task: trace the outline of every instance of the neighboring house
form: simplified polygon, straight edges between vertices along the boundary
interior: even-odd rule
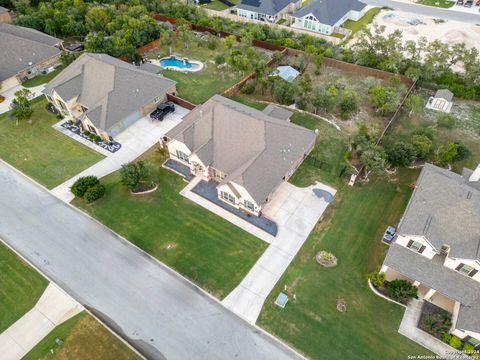
[[[300,75],[300,74],[301,73],[291,66],[278,66],[274,72],[273,71],[272,76],[278,76],[284,80],[291,83]]]
[[[430,97],[426,105],[427,108],[448,113],[450,112],[453,104],[453,93],[446,89],[441,89],[436,92],[435,97]]]
[[[480,164],[475,171],[464,169],[462,175],[426,163],[417,181],[415,189],[402,219],[396,236],[388,252],[381,271],[386,273],[386,280],[405,279],[417,286],[419,298],[424,301],[428,301],[452,313],[452,333],[473,344],[480,345]]]
[[[12,20],[11,15],[9,9],[8,9],[4,7],[0,6],[0,23],[10,23]]]
[[[269,23],[274,23],[278,20],[287,17],[287,15],[292,13],[301,7],[302,0],[241,0],[239,4],[236,7],[237,11],[237,15],[250,19],[271,22]]]
[[[59,63],[59,59],[61,54],[62,40],[56,38],[33,29],[7,24],[0,23],[0,82],[2,82],[2,91],[18,85],[24,79],[33,77],[41,71]]]
[[[341,27],[347,20],[352,20],[356,21],[363,17],[369,6],[357,0],[312,0],[309,4],[299,10],[292,15],[293,18],[292,27],[330,35],[335,32],[335,28]]]
[[[262,207],[269,200],[271,195],[281,182],[288,179],[303,161],[314,146],[316,138],[315,132],[289,122],[285,119],[286,113],[267,110],[270,115],[221,96],[216,95],[202,105],[198,106],[186,116],[182,122],[166,134],[165,141],[171,158],[189,166],[191,173],[204,179],[217,181],[217,196],[226,203],[253,215],[260,215]],[[280,119],[270,116],[279,113]]]
[[[84,129],[96,134],[106,140],[117,135],[135,122],[155,109],[159,103],[166,101],[168,94],[176,94],[176,82],[159,75],[150,73],[139,69],[133,65],[105,54],[84,53],[51,81],[47,85],[43,92],[49,101],[63,114],[75,120],[80,120]]]

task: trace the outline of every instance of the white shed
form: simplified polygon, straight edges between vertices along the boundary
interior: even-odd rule
[[[426,105],[427,108],[448,113],[450,112],[453,104],[453,93],[447,89],[441,89],[436,92],[435,96],[430,97]]]

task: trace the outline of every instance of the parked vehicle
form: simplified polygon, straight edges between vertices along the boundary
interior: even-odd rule
[[[464,5],[464,7],[468,7],[468,8],[472,7],[473,3],[473,0],[467,0]]]
[[[459,5],[463,5],[464,4],[464,0],[458,0],[456,4]]]
[[[396,232],[396,228],[392,226],[388,226],[383,236],[383,241],[389,244],[393,239]]]
[[[150,118],[157,120],[162,121],[167,114],[171,112],[174,112],[175,108],[174,103],[169,101],[159,105],[150,115]]]

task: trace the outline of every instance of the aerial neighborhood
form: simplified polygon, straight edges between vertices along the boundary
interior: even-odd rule
[[[476,359],[480,353],[480,2],[445,0],[195,0],[105,1],[43,0],[28,2],[0,0],[0,356],[1,360],[38,359],[356,359]]]

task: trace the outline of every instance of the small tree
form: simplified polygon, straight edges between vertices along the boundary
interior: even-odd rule
[[[425,160],[428,157],[432,150],[433,144],[432,140],[427,137],[428,136],[422,135],[413,135],[411,141],[411,143],[414,147],[416,151],[416,155],[417,159],[421,160]]]
[[[393,147],[389,149],[388,153],[388,157],[389,163],[395,166],[399,166],[406,167],[411,165],[413,161],[415,161],[417,157],[417,149],[413,144],[404,142],[397,142]]]
[[[371,102],[373,107],[383,115],[390,113],[395,111],[400,101],[400,98],[395,88],[391,87],[375,86],[369,89],[369,93],[371,97]]]
[[[394,280],[388,283],[388,290],[391,298],[396,301],[406,304],[413,298],[417,297],[417,292],[418,290],[416,286],[405,280]]]
[[[365,167],[366,172],[365,177],[367,179],[372,172],[380,172],[384,170],[386,166],[386,162],[387,156],[382,146],[373,144],[370,144],[362,153],[359,160]]]
[[[31,104],[29,100],[31,93],[28,89],[22,89],[15,92],[15,97],[12,101],[10,106],[12,111],[12,115],[16,120],[17,127],[19,121],[28,120],[30,119],[33,113],[33,108],[32,110]]]
[[[273,87],[273,95],[276,101],[277,101],[281,104],[289,105],[293,103],[294,101],[294,86],[290,83],[286,81],[282,80],[278,80],[274,82]]]
[[[316,88],[314,91],[312,99],[312,105],[313,105],[315,109],[315,113],[318,113],[318,110],[321,109],[328,112],[330,110],[334,107],[337,101],[337,94],[330,91],[325,90]]]
[[[413,114],[424,106],[424,99],[420,96],[413,93],[409,95],[404,104],[404,108],[409,111],[408,117],[409,116],[410,118]]]
[[[440,165],[445,166],[453,162],[457,158],[458,154],[458,145],[455,143],[451,142],[446,145],[442,145],[437,149],[437,153],[436,155],[437,161]]]
[[[131,190],[135,190],[140,183],[146,183],[152,181],[152,175],[153,171],[152,167],[150,163],[145,161],[139,161],[122,165],[122,167],[120,171],[122,184],[126,186]]]
[[[343,119],[348,119],[350,115],[351,114],[357,111],[359,107],[359,100],[357,94],[350,90],[347,90],[342,92],[342,98],[340,104],[341,115]]]

